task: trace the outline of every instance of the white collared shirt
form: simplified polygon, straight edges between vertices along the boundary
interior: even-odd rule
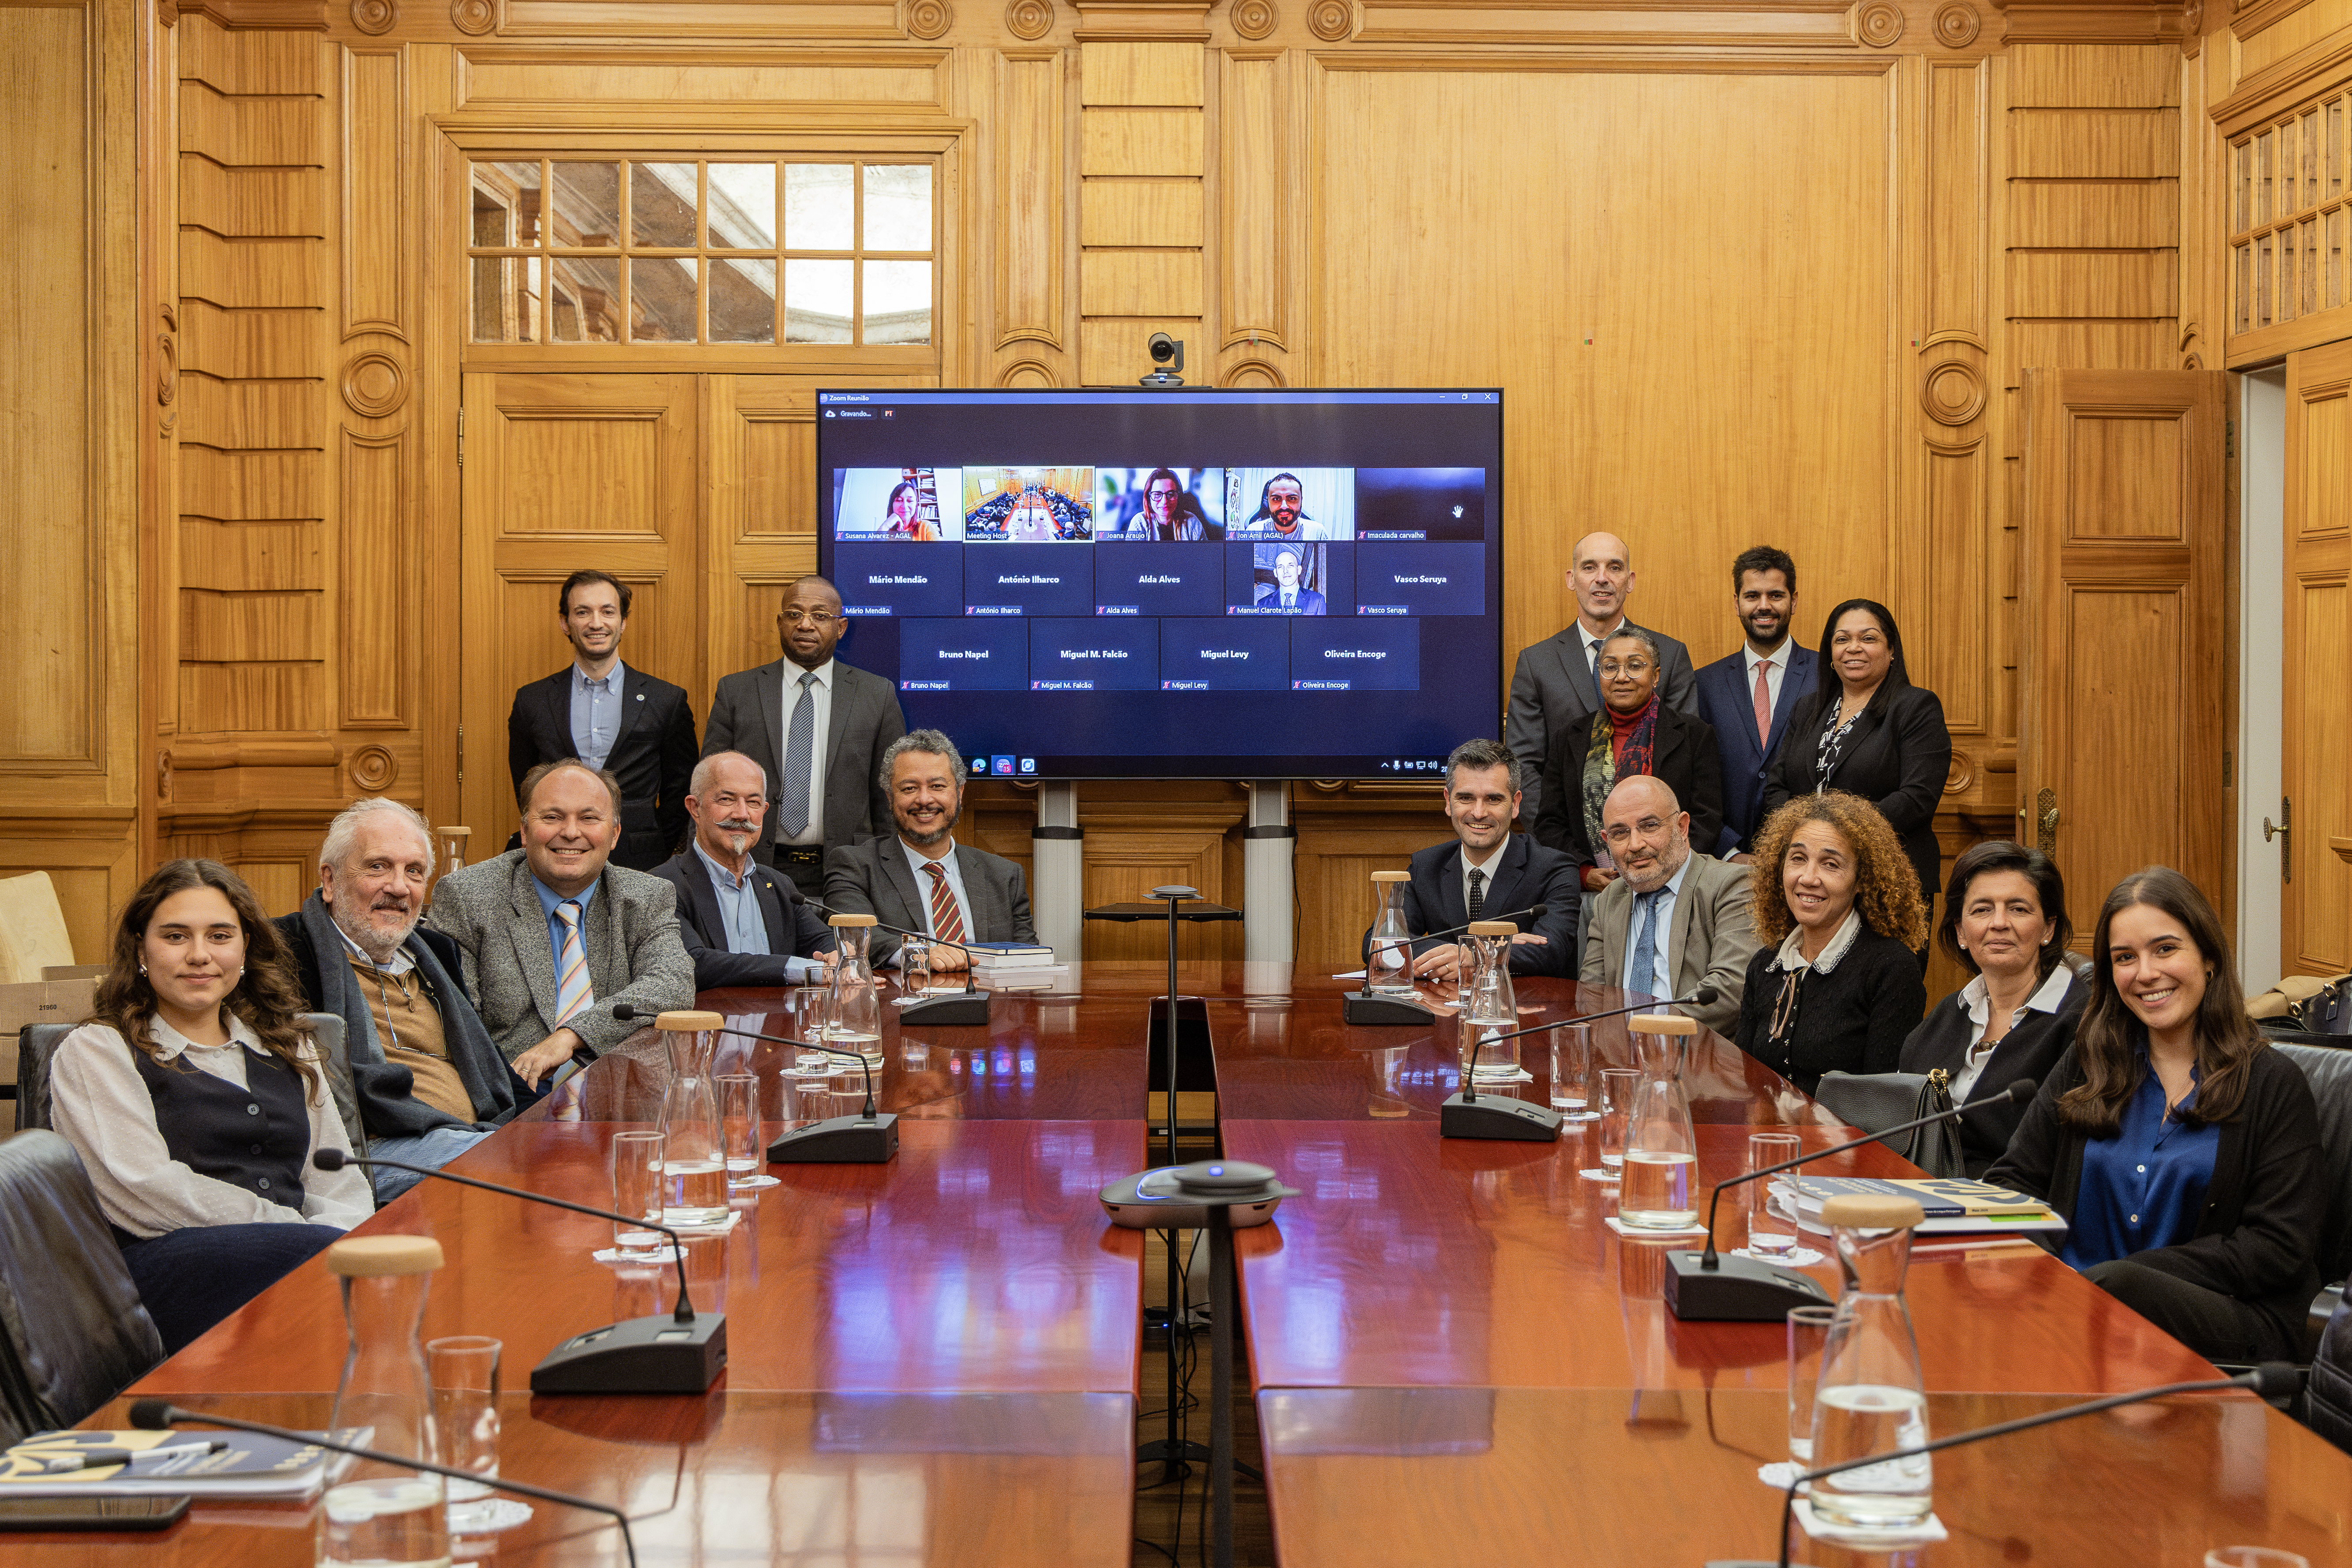
[[[1743,693],[1752,699],[1759,665],[1765,667],[1769,711],[1777,713],[1780,696],[1793,647],[1793,639],[1784,637],[1780,646],[1769,656],[1759,656],[1750,645],[1743,644],[1746,677]]]
[[[52,1121],[82,1158],[110,1222],[136,1237],[151,1237],[181,1228],[250,1223],[316,1224],[348,1229],[375,1212],[368,1176],[356,1165],[331,1173],[305,1168],[300,1211],[194,1171],[173,1157],[156,1120],[154,1100],[132,1059],[132,1048],[112,1026],[88,1023],[65,1037],[52,1059]],[[148,1024],[158,1060],[168,1064],[184,1057],[186,1065],[243,1088],[247,1086],[247,1051],[263,1049],[254,1031],[241,1019],[232,1019],[230,1041],[221,1046],[196,1045],[155,1016]],[[304,1081],[310,1148],[352,1152],[332,1093]],[[306,1038],[304,1058],[316,1062],[317,1051]]]
[[[1587,656],[1588,672],[1593,675],[1597,689],[1597,658],[1600,647],[1609,637],[1624,629],[1628,624],[1627,618],[1622,614],[1616,623],[1600,634],[1593,634],[1580,618],[1573,623]]]
[[[777,780],[777,797],[779,804],[788,789],[783,775],[784,760],[789,751],[791,719],[802,695],[801,677],[812,673],[817,678],[808,689],[814,701],[813,741],[808,784],[809,817],[803,831],[794,837],[778,833],[775,842],[801,847],[823,844],[824,837],[824,783],[828,752],[831,691],[835,677],[835,661],[829,659],[814,671],[805,671],[787,658],[776,729],[778,750],[774,764]]]
[[[1769,968],[1786,972],[1800,972],[1811,969],[1831,973],[1858,939],[1863,924],[1858,908],[1850,908],[1848,913],[1820,955],[1810,963],[1801,955],[1801,943],[1805,932],[1801,926],[1793,927],[1778,950]]]
[[[1482,889],[1482,907],[1492,900],[1495,869],[1509,842],[1507,837],[1490,851],[1485,862],[1474,861],[1465,845],[1460,849],[1459,858],[1465,911],[1469,888],[1468,876],[1471,871],[1477,870],[1485,880]]]
[[[1962,988],[1958,1000],[1971,1022],[1970,1039],[1960,1068],[1951,1078],[1949,1091],[1955,1104],[1965,1102],[2000,1042],[1986,1044],[1984,1038],[1990,1021],[1990,1002],[1985,980],[1980,973]],[[2025,1003],[2014,1011],[2010,1021],[2012,1031],[2031,1010],[2053,1015],[2061,1010],[2074,976],[2066,964],[2061,962]]]
[[[918,892],[921,929],[928,933],[935,933],[930,903],[931,879],[923,868],[934,863],[940,868],[963,924],[966,943],[977,943],[985,940],[976,926],[955,852],[955,844],[950,837],[940,858],[935,861],[900,838],[894,839],[908,862]]]
[[[1673,961],[1671,933],[1680,887],[1687,874],[1692,857],[1688,854],[1661,889],[1652,890],[1656,910],[1654,941],[1654,969],[1651,976],[1639,976],[1633,972],[1642,915],[1641,900],[1645,895],[1636,891],[1629,907],[1624,972],[1621,983],[1625,990],[1647,994],[1661,1000],[1673,998]]]

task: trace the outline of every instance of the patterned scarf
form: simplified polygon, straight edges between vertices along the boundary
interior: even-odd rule
[[[1580,781],[1587,843],[1598,854],[1603,847],[1600,816],[1609,793],[1621,779],[1651,773],[1659,701],[1655,693],[1635,718],[1621,746],[1614,742],[1619,728],[1605,705],[1594,712]]]

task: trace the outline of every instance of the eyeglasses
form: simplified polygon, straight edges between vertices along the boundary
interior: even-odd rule
[[[788,607],[781,611],[780,618],[788,624],[796,625],[806,623],[822,627],[841,617],[831,613],[820,611],[807,611]]]
[[[1621,673],[1631,676],[1636,676],[1654,668],[1651,662],[1645,658],[1637,658],[1622,661],[1608,658],[1600,659],[1597,667],[1600,673],[1604,676],[1613,676]]]

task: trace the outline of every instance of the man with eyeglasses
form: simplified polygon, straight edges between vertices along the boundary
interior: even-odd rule
[[[825,851],[885,835],[892,823],[888,800],[877,783],[883,752],[907,730],[893,683],[835,659],[835,649],[845,629],[839,593],[828,580],[811,574],[790,584],[776,623],[783,657],[772,663],[724,677],[718,685],[702,755],[740,751],[762,765],[767,807],[752,858],[786,875],[808,898],[823,897]]]
[[[764,768],[740,752],[718,752],[702,758],[694,772],[685,805],[696,828],[689,847],[655,870],[677,889],[680,936],[694,963],[697,991],[729,986],[779,986],[821,976],[835,950],[828,925],[803,901],[793,881],[753,861],[751,849],[760,841],[766,807]]]
[[[1637,774],[1620,781],[1607,795],[1601,815],[1602,841],[1622,873],[1597,895],[1584,932],[1580,979],[1662,999],[1689,994],[1702,984],[1716,986],[1716,1001],[1683,1009],[1702,1025],[1727,1035],[1738,1020],[1748,965],[1759,944],[1752,922],[1748,870],[1691,850],[1691,820],[1670,786],[1654,774]]]

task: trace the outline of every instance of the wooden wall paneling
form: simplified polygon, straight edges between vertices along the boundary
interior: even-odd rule
[[[1297,963],[1305,970],[1337,974],[1361,966],[1360,938],[1371,923],[1377,907],[1369,876],[1373,870],[1404,870],[1412,853],[1450,837],[1452,827],[1444,816],[1442,786],[1397,784],[1344,785],[1309,784],[1295,789],[1292,819],[1299,833],[1296,847]]]
[[[136,231],[139,263],[135,319],[154,330],[140,332],[142,413],[138,426],[137,595],[131,619],[138,643],[134,672],[137,700],[125,706],[135,731],[131,749],[133,868],[158,860],[158,806],[168,795],[167,751],[159,739],[175,725],[176,605],[182,542],[178,520],[180,468],[177,443],[179,367],[186,347],[177,279],[177,243],[181,184],[188,173],[180,155],[177,120],[183,31],[157,7],[142,13],[138,25]]]
[[[1223,258],[1222,344],[1226,370],[1245,363],[1278,363],[1287,355],[1291,340],[1289,293],[1303,216],[1297,197],[1301,187],[1287,114],[1288,60],[1283,50],[1223,50],[1219,108],[1220,241]]]
[[[107,961],[113,912],[128,901],[145,870],[132,827],[132,808],[128,806],[63,808],[0,811],[0,879],[46,870],[56,889],[77,963],[92,963]]]
[[[2288,364],[2284,590],[2284,778],[2293,805],[2288,860],[2293,874],[2283,888],[2281,954],[2286,972],[2333,976],[2352,967],[2352,866],[2337,847],[2352,852],[2352,787],[2344,761],[2352,752],[2343,687],[2352,669],[2352,345],[2336,345],[2289,356]],[[2256,805],[2269,818],[2279,816],[2263,801]]]
[[[1209,89],[1206,51],[1192,41],[1121,40],[1082,43],[1079,51],[1079,161],[1082,225],[1078,280],[1080,376],[1089,384],[1120,383],[1152,368],[1144,346],[1152,331],[1164,331],[1187,344],[1188,380],[1203,381],[1214,362],[1214,345],[1206,341],[1205,235],[1198,223],[1184,226],[1183,214],[1205,212]]]
[[[343,49],[342,163],[341,326],[345,339],[368,329],[404,338],[408,322],[406,256],[400,238],[407,232],[408,185],[404,163],[410,138],[402,48]]]
[[[338,538],[341,574],[338,615],[339,718],[343,728],[402,730],[408,728],[414,662],[411,651],[417,622],[408,474],[408,444],[404,435],[370,436],[347,429],[340,437]],[[402,795],[408,796],[421,781],[411,781]]]
[[[709,685],[693,692],[698,721],[707,721],[717,679],[725,674],[765,664],[780,656],[775,614],[782,606],[784,584],[816,567],[814,388],[796,376],[713,376],[704,378],[705,401],[703,484],[708,568],[704,594]]]
[[[1079,785],[1080,823],[1085,831],[1085,905],[1141,901],[1151,888],[1174,883],[1196,887],[1209,901],[1241,907],[1242,887],[1229,877],[1228,840],[1236,839],[1244,818],[1245,798],[1242,788],[1227,782],[1103,783]],[[1092,923],[1084,931],[1084,947],[1088,961],[1149,961],[1165,956],[1165,931],[1149,923],[1128,925]],[[1239,923],[1180,927],[1179,952],[1187,958],[1239,958],[1244,949]]]
[[[457,49],[448,44],[409,44],[406,95],[411,121],[404,132],[415,155],[407,166],[411,221],[401,242],[408,253],[409,276],[415,279],[411,441],[415,450],[412,515],[417,541],[415,583],[421,604],[443,606],[461,604],[464,550],[460,511],[459,417],[463,404],[458,365],[467,331],[466,290],[444,261],[462,248],[466,160],[438,123],[455,110],[461,70]],[[422,802],[429,820],[469,826],[477,857],[491,852],[486,827],[467,816],[459,780],[464,693],[461,671],[467,650],[462,617],[456,634],[420,638],[415,648],[417,681],[416,735],[423,752]]]
[[[992,241],[996,257],[994,349],[1007,352],[1005,363],[1041,363],[1057,375],[1065,371],[1069,349],[1065,279],[1068,256],[1065,216],[1068,183],[1065,55],[1059,49],[1006,50],[997,68],[994,183]]]

